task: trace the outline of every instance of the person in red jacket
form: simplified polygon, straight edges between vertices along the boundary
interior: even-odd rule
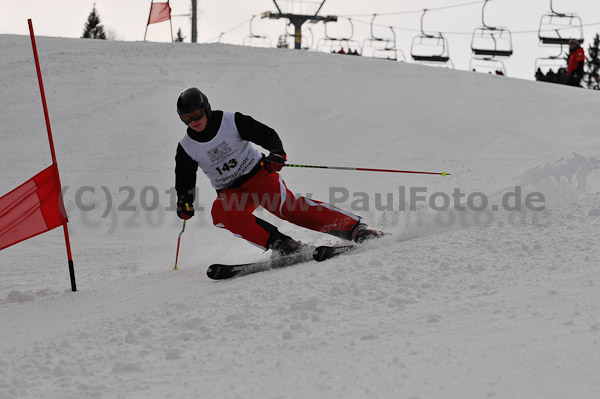
[[[287,255],[305,249],[305,245],[280,232],[277,227],[252,214],[260,206],[276,216],[301,227],[333,235],[343,239],[359,242],[384,235],[362,222],[360,217],[323,202],[304,197],[295,197],[279,174],[287,159],[280,136],[273,129],[249,116],[239,113],[212,110],[207,98],[199,89],[190,86],[181,93],[177,102],[177,111],[180,118],[187,126],[186,134],[178,145],[176,156],[176,167],[177,215],[182,219],[187,220],[195,215],[193,207],[197,170],[201,169],[209,179],[217,194],[211,210],[214,225],[227,230],[264,250],[272,250],[276,253]],[[257,145],[269,151],[269,155],[263,155],[252,144]]]
[[[567,85],[574,86],[579,86],[584,74],[584,66],[585,58],[584,49],[580,47],[579,41],[575,39],[571,39],[569,43],[570,49],[570,53],[568,63],[568,69],[567,74],[568,76]]]

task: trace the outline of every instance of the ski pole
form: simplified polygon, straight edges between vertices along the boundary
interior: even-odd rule
[[[184,220],[181,232],[179,233],[177,245],[176,256],[175,265],[173,269],[174,270],[179,270],[177,266],[181,239],[182,234],[184,233],[187,220]]]
[[[383,169],[369,168],[347,167],[326,166],[316,165],[290,164],[284,164],[285,167],[308,168],[328,169],[341,170],[367,171],[378,172],[404,173],[438,175],[445,176],[450,176],[450,174],[446,172],[431,172],[417,171],[401,170]]]

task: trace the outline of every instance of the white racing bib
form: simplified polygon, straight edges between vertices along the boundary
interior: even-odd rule
[[[235,124],[234,112],[224,112],[220,128],[215,137],[207,143],[198,142],[192,139],[186,134],[180,143],[187,154],[195,161],[210,180],[213,187],[217,190],[224,189],[240,177],[250,172],[262,158],[262,154],[248,141],[241,138]]]

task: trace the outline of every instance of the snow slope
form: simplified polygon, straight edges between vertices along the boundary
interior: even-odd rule
[[[600,185],[599,93],[541,83],[355,57],[219,45],[134,43],[38,38],[39,51],[67,208],[79,291],[71,293],[61,228],[0,252],[0,398],[484,398],[595,398],[600,388],[600,297],[599,293]],[[200,211],[183,234],[179,272],[172,271],[180,222],[171,209],[175,146],[185,131],[174,110],[178,92],[192,84],[205,90],[214,109],[238,110],[270,125],[281,134],[290,162],[450,172],[450,177],[297,169],[282,172],[292,191],[334,201],[346,190],[348,199],[336,205],[363,215],[368,223],[393,233],[350,254],[321,264],[311,263],[222,282],[209,281],[204,274],[208,263],[264,258],[268,255],[212,226],[208,210]],[[0,34],[0,177],[0,193],[7,192],[51,164],[29,38]],[[398,193],[421,187],[428,195],[454,192],[486,194],[490,206],[481,212],[432,209],[423,201],[412,211],[399,209],[405,198]],[[544,195],[544,211],[491,209],[517,186],[524,196],[536,192]],[[286,232],[304,241],[335,242],[332,238],[297,228],[259,212]],[[210,208],[214,193],[205,178],[199,177],[199,207]]]

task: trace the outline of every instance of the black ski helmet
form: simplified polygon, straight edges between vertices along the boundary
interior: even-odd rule
[[[178,98],[177,103],[177,110],[178,114],[188,113],[195,110],[200,109],[204,111],[209,119],[211,115],[211,107],[209,102],[206,96],[197,88],[193,87],[189,87],[182,91]]]

